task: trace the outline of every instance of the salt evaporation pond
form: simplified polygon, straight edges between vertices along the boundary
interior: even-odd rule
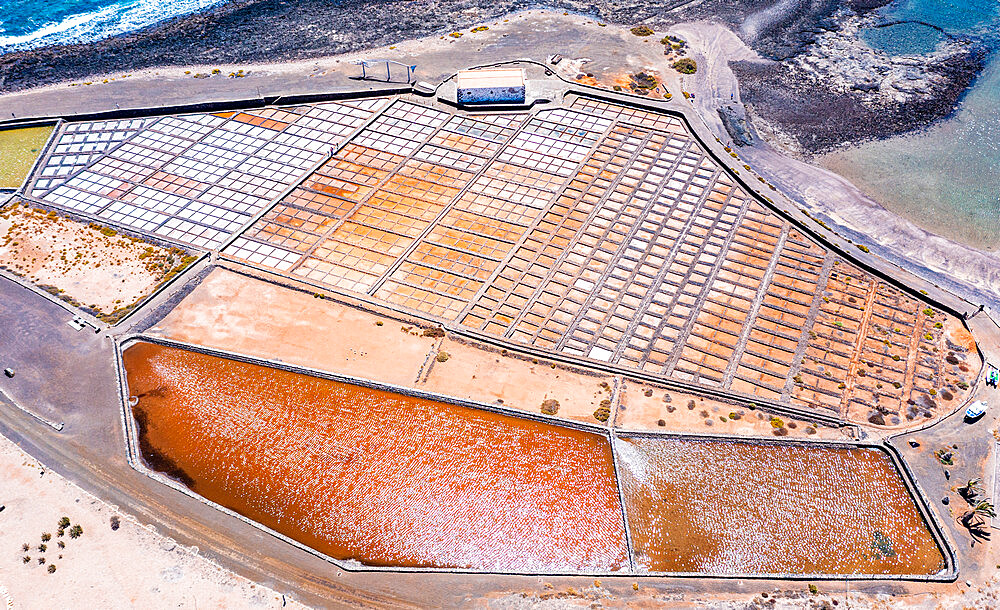
[[[140,341],[124,351],[123,357],[144,461],[207,498],[329,556],[375,566],[460,568],[524,572],[603,572],[628,570],[629,555],[611,448],[605,436],[475,409],[432,401]],[[690,438],[616,438],[615,444],[636,569],[641,572],[686,572],[712,574],[935,574],[945,567],[943,555],[889,456],[876,449]]]
[[[609,441],[603,436],[473,409],[397,394],[148,343],[136,343],[122,354],[130,393],[139,399],[133,410],[140,427],[142,455],[148,464],[181,480],[196,493],[332,557],[357,560],[372,566],[449,567],[502,571],[615,571],[628,566],[623,518],[618,497]]]
[[[620,473],[637,567],[641,571],[728,574],[935,574],[945,567],[943,555],[888,455],[873,448],[807,447],[803,445],[691,439],[616,439]]]

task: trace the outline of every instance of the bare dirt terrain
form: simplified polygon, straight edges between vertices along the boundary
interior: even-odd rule
[[[147,334],[352,376],[425,390],[453,397],[596,424],[612,421],[623,429],[736,434],[746,436],[780,436],[843,439],[845,432],[800,421],[773,421],[770,416],[680,392],[666,390],[607,374],[564,367],[542,360],[518,357],[509,353],[438,333],[408,321],[359,309],[229,271],[218,267],[176,307]],[[670,394],[670,403],[664,402],[664,394]],[[687,406],[696,401],[696,409]]]
[[[0,513],[0,607],[21,609],[65,606],[71,598],[75,607],[102,608],[144,607],[253,608],[279,608],[287,603],[281,595],[229,572],[199,556],[197,550],[179,545],[87,493],[32,459],[11,442],[0,436]],[[59,536],[59,521],[64,515],[73,523]],[[83,534],[72,539],[73,525],[81,525]],[[112,518],[118,518],[118,530],[112,530]],[[288,607],[302,607],[288,600]]]
[[[543,401],[558,400],[557,416],[598,423],[592,414],[609,395],[614,378],[569,371],[561,367],[553,369],[550,363],[522,360],[445,337],[432,329],[348,306],[217,268],[148,334],[377,381],[432,391],[446,395],[540,413]]]
[[[35,209],[23,204],[15,203],[0,210],[0,265],[63,299],[99,315],[114,317],[132,306],[150,292],[160,283],[177,273],[192,260],[181,249],[160,247],[119,234],[112,230],[71,220],[56,213]]]
[[[809,438],[813,439],[844,440],[847,436],[847,429],[833,428],[802,421],[776,417],[764,412],[682,393],[653,385],[627,380],[622,384],[615,426],[623,430],[639,430],[672,431],[757,437]]]

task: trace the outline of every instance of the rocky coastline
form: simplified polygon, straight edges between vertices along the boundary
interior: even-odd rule
[[[874,52],[862,43],[856,33],[889,0],[779,0],[763,5],[757,0],[595,0],[545,0],[545,7],[587,15],[601,21],[629,24],[647,23],[662,32],[675,23],[703,20],[717,21],[738,34],[764,61],[733,63],[751,123],[769,139],[806,156],[853,142],[887,137],[927,125],[951,113],[958,99],[983,67],[982,53],[972,46],[956,40],[931,56],[895,59]],[[540,7],[538,0],[417,0],[393,3],[383,0],[343,0],[334,4],[324,0],[235,0],[207,11],[174,19],[146,29],[88,44],[49,47],[0,55],[0,95],[34,87],[168,65],[252,64],[303,60],[394,44],[403,40],[458,31],[512,12]]]
[[[784,149],[807,157],[861,141],[885,138],[923,128],[951,114],[964,93],[983,69],[986,58],[986,50],[970,41],[952,38],[927,55],[892,56],[868,47],[859,36],[861,29],[876,22],[873,16],[841,12],[838,29],[822,33],[801,53],[782,62],[766,61],[739,61],[731,64],[741,86],[741,96],[752,122],[764,136]]]

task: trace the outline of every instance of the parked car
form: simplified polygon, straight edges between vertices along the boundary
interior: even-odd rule
[[[982,417],[985,413],[987,409],[987,401],[979,400],[972,403],[966,410],[965,417],[967,421],[973,421]]]

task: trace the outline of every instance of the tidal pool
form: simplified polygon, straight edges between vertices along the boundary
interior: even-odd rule
[[[619,438],[615,441],[636,566],[639,571],[726,574],[935,574],[945,567],[943,555],[889,456],[873,448],[808,447],[801,445],[692,439]]]
[[[600,435],[231,360],[140,341],[124,351],[123,360],[130,394],[139,398],[132,408],[139,430],[141,452],[147,464],[179,480],[196,493],[333,558],[358,561],[371,566],[462,568],[493,571],[590,572],[616,571],[628,568],[628,551],[609,441]]]

